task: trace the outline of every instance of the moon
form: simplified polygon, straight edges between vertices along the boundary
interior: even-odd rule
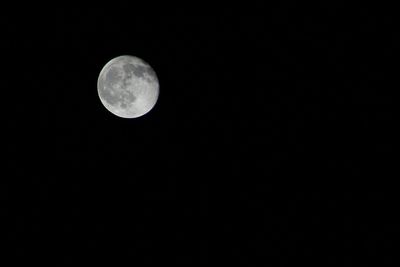
[[[118,117],[127,118],[136,118],[147,114],[155,105],[158,99],[159,93],[159,82],[156,73],[148,63],[137,57],[128,55],[124,55],[112,59],[103,67],[99,75],[97,85],[99,98],[106,109]]]

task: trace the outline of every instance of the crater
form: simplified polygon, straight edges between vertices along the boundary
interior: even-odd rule
[[[119,82],[119,80],[123,77],[120,74],[119,70],[115,67],[111,67],[107,72],[105,76],[105,81],[106,85],[111,87]]]
[[[148,67],[141,65],[127,64],[123,66],[124,71],[128,74],[128,75],[132,73],[136,76],[139,77],[143,77],[145,73],[149,72],[148,71]]]

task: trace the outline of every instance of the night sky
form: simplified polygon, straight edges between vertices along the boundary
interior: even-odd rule
[[[283,266],[314,261],[323,266],[349,266],[353,262],[392,262],[398,223],[394,214],[399,201],[391,175],[393,134],[393,69],[394,31],[393,16],[376,14],[375,9],[315,6],[311,9],[297,5],[261,9],[258,15],[242,14],[229,10],[213,15],[187,15],[179,10],[167,16],[140,16],[124,7],[118,13],[106,8],[78,9],[57,8],[43,14],[16,15],[11,12],[2,17],[3,85],[5,110],[2,125],[4,166],[0,181],[0,221],[5,224],[1,231],[1,241],[8,249],[3,252],[15,262],[50,263],[54,266],[98,265],[127,266],[153,264],[231,263]],[[160,83],[160,97],[155,107],[145,116],[135,119],[118,118],[103,107],[97,94],[97,78],[104,65],[111,59],[121,55],[134,55],[147,61],[156,72]]]

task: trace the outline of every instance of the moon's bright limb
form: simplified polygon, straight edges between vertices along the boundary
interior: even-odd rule
[[[136,118],[142,116],[150,111],[156,104],[159,94],[159,83],[156,74],[149,64],[139,58],[133,56],[123,55],[115,58],[111,60],[104,66],[99,75],[97,84],[99,97],[103,105],[112,113],[123,118]]]

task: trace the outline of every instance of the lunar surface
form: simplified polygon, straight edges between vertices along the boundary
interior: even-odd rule
[[[136,118],[144,115],[150,111],[156,104],[159,94],[159,83],[156,74],[149,64],[137,57],[125,55],[117,57],[109,61],[102,69],[98,78],[98,94],[103,105],[112,113],[123,118]]]

